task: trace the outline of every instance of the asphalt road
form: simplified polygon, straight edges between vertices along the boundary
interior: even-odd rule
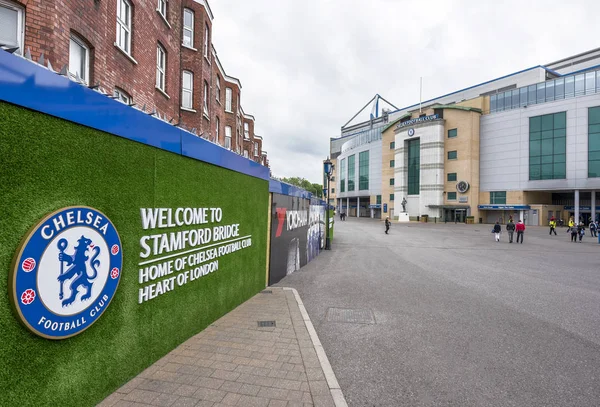
[[[383,221],[349,218],[345,223],[336,219],[333,250],[324,252],[306,267],[282,280],[278,285],[293,287],[299,291],[350,406],[513,406],[524,407],[547,406],[600,406],[600,244],[588,234],[582,243],[570,243],[565,229],[558,229],[558,236],[548,236],[548,228],[527,228],[524,244],[509,244],[505,232],[500,243],[495,242],[489,225],[393,224],[390,235],[385,235]],[[376,323],[366,324],[327,321],[329,307],[372,310]]]

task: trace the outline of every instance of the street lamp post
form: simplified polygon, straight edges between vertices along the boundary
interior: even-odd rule
[[[330,160],[328,156],[324,163],[324,172],[327,178],[326,195],[325,199],[326,205],[326,229],[325,227],[326,232],[325,249],[330,251],[331,245],[329,234],[329,203],[330,183],[331,177],[333,170],[334,166]]]

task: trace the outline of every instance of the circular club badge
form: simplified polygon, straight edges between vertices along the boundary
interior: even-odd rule
[[[118,233],[111,221],[102,213],[90,207],[67,207],[59,210],[47,216],[36,225],[25,238],[14,260],[11,279],[11,299],[19,317],[26,327],[34,333],[48,339],[63,339],[79,334],[93,324],[104,312],[113,298],[119,284],[122,268],[122,248]]]

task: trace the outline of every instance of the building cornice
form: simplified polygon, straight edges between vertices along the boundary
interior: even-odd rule
[[[236,84],[239,88],[241,90],[242,88],[241,81],[238,79],[234,77],[227,75],[219,59],[215,48],[212,44],[213,55],[220,72],[224,80],[228,82]]]
[[[208,0],[195,0],[193,1],[203,6],[205,9],[211,21],[214,19],[214,16],[210,7]]]
[[[247,114],[244,111],[243,106],[240,105],[240,109],[242,114],[244,118],[250,120],[255,121],[255,117],[253,115]]]

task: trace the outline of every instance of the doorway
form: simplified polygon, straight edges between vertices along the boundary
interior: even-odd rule
[[[464,223],[466,222],[467,210],[465,209],[444,209],[444,222]]]

